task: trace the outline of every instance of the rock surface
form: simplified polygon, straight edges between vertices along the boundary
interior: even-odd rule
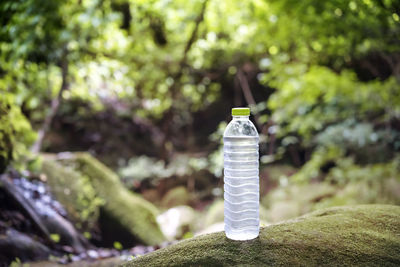
[[[186,240],[135,259],[121,266],[258,266],[274,266],[278,265],[293,266],[400,266],[400,207],[388,205],[361,205],[359,206],[337,207],[314,212],[296,219],[267,227],[261,229],[259,237],[253,240],[241,242],[227,239],[223,232],[205,235]]]
[[[30,260],[37,260],[46,259],[50,256],[51,252],[46,246],[36,241],[27,235],[10,228],[6,232],[5,234],[0,234],[0,267],[4,263],[10,262],[16,258],[18,258],[23,261]]]

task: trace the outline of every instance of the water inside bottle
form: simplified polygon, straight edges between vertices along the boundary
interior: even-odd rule
[[[258,170],[259,166],[258,151],[258,136],[224,137],[224,207],[225,229],[226,236],[231,239],[238,240],[249,240],[257,237],[259,233],[259,175]]]

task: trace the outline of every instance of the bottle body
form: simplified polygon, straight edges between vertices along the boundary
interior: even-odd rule
[[[259,233],[259,154],[258,149],[259,137],[256,129],[247,116],[234,116],[232,121],[228,125],[225,131],[223,141],[224,139],[224,212],[225,232],[227,237],[234,240],[249,240],[257,237]]]

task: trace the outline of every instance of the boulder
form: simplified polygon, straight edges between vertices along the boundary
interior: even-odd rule
[[[48,160],[45,158],[42,165],[42,172],[46,175],[47,183],[49,186],[51,192],[55,197],[63,206],[66,210],[70,219],[82,230],[89,231],[95,224],[98,220],[100,211],[100,207],[103,203],[102,199],[96,195],[96,191],[93,186],[89,178],[76,171],[71,167],[66,167],[53,160]]]
[[[339,207],[320,210],[303,216],[296,219],[262,228],[258,238],[247,241],[233,241],[226,238],[224,232],[215,233],[192,238],[137,258],[123,265],[127,267],[132,266],[267,266],[285,265],[290,266],[400,266],[400,207],[388,205],[361,205],[357,206]]]
[[[161,204],[162,207],[167,208],[171,208],[177,206],[184,205],[188,205],[190,201],[190,195],[186,188],[183,186],[179,186],[169,190],[162,199]]]
[[[74,171],[83,179],[87,177],[91,187],[94,189],[96,197],[102,200],[100,207],[99,223],[102,231],[103,245],[112,245],[114,241],[118,241],[125,246],[130,246],[137,242],[148,245],[155,245],[164,241],[165,239],[156,220],[158,212],[157,208],[151,203],[145,200],[139,195],[131,192],[125,188],[116,174],[103,164],[87,153],[63,153],[53,157],[47,157],[47,160],[52,160],[58,163],[61,171],[63,167]],[[66,189],[71,190],[70,195],[77,195],[77,192],[72,193],[72,190],[81,190],[84,188],[80,188],[69,187],[68,184],[76,183],[77,176],[61,177],[60,174],[64,171],[56,172],[58,171],[48,172],[47,170],[46,175],[57,177],[54,179],[70,179],[71,181],[64,182]],[[81,183],[86,184],[86,182]]]
[[[179,206],[169,209],[157,217],[158,222],[164,235],[170,241],[180,239],[188,232],[192,232],[195,230],[196,222],[198,216],[192,208],[188,206]]]

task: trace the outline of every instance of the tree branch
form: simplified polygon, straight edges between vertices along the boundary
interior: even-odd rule
[[[241,69],[239,69],[237,73],[237,77],[239,81],[240,85],[241,88],[247,104],[250,105],[256,105],[256,103],[251,91],[248,81],[245,75]],[[259,121],[259,116],[257,113],[255,116],[254,114],[255,121],[259,129],[262,130],[263,126]]]
[[[275,147],[276,137],[275,133],[270,133],[269,134],[268,129],[274,125],[274,122],[271,120],[266,124],[263,125],[259,120],[259,116],[257,113],[254,117],[256,124],[258,127],[261,133],[265,135],[269,135],[269,142],[268,155],[272,155],[274,153]],[[237,80],[238,80],[247,104],[250,105],[256,105],[256,102],[252,94],[248,80],[242,69],[239,69],[237,73]]]
[[[203,3],[202,8],[199,15],[197,17],[195,21],[195,27],[187,43],[186,44],[183,55],[183,57],[181,60],[181,65],[186,63],[187,57],[187,55],[196,39],[200,23],[204,20],[204,16],[208,0],[204,0]]]
[[[50,109],[44,121],[42,126],[38,132],[38,137],[36,141],[30,150],[34,153],[36,153],[40,152],[44,138],[46,134],[49,130],[53,119],[57,112],[61,101],[63,92],[68,89],[69,85],[68,80],[67,82],[68,76],[68,62],[66,56],[67,56],[67,52],[65,51],[61,61],[61,65],[62,83],[60,89],[56,98],[52,99]]]
[[[190,37],[186,44],[183,52],[183,56],[179,62],[179,70],[171,75],[174,81],[169,87],[168,90],[171,94],[172,99],[175,100],[177,97],[178,92],[177,87],[177,81],[182,77],[183,73],[183,69],[186,64],[188,54],[194,43],[197,37],[197,36],[201,22],[204,20],[204,16],[208,0],[204,0],[202,4],[201,10],[199,14],[194,21],[195,25]],[[167,163],[170,156],[170,152],[167,147],[167,143],[169,139],[170,135],[170,127],[171,123],[170,122],[173,118],[173,113],[174,107],[172,106],[164,115],[164,121],[161,127],[162,131],[165,133],[163,137],[161,151],[162,156],[163,154],[163,158]]]

